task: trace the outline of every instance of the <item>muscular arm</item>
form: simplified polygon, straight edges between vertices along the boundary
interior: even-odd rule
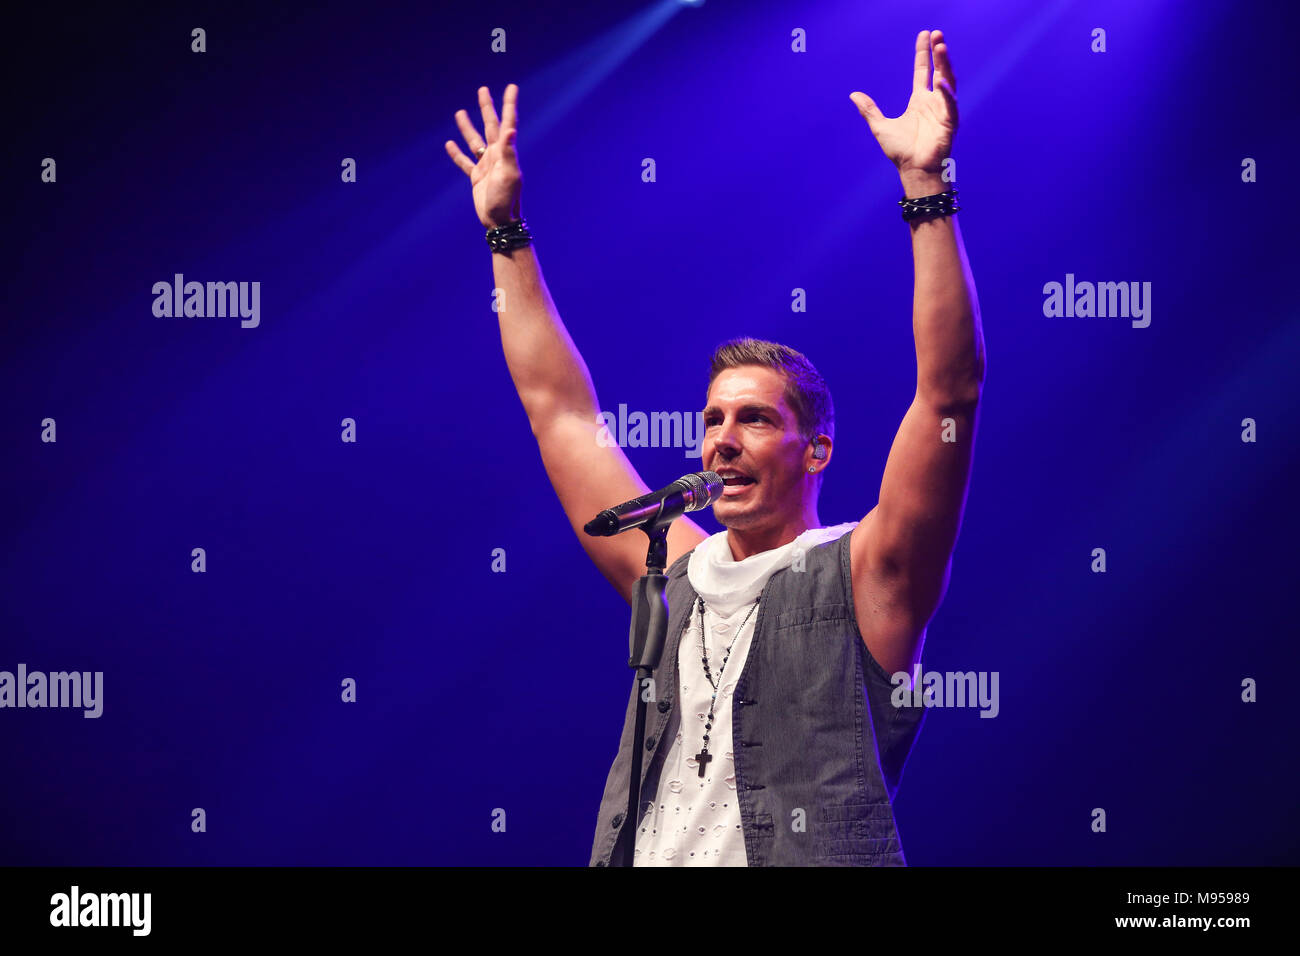
[[[591,538],[582,529],[599,511],[649,492],[620,448],[599,443],[598,401],[586,365],[565,328],[546,287],[533,245],[526,245],[507,252],[492,252],[497,308],[503,348],[508,367],[541,452],[544,466],[568,519],[588,555],[621,595],[629,602],[636,580],[644,573],[647,544],[644,535],[632,532],[607,538]],[[518,124],[518,86],[510,83],[504,91],[502,116],[498,117],[487,86],[477,90],[484,131],[480,135],[464,109],[454,115],[473,160],[449,139],[444,145],[451,160],[469,177],[476,212],[482,225],[492,229],[521,217],[522,176],[517,148]],[[667,558],[670,563],[707,537],[695,523],[682,519],[672,524],[667,539]]]
[[[896,436],[887,461],[877,504],[854,531],[851,547],[855,597],[860,629],[871,653],[888,672],[910,670],[918,655],[925,628],[943,597],[966,498],[984,370],[984,346],[977,299],[956,216],[912,221],[911,226],[915,270],[914,331],[917,361],[917,391]],[[915,178],[903,183],[908,197],[939,193],[948,187],[937,179]]]
[[[581,528],[600,511],[650,491],[617,445],[606,447],[599,442],[598,401],[587,366],[568,333],[546,287],[533,245],[492,254],[494,278],[502,306],[497,313],[506,361],[538,445],[548,475],[568,519],[588,555],[625,600],[629,600],[636,581],[645,571],[647,538],[637,531],[606,538],[589,537]],[[669,564],[697,545],[707,535],[693,522],[683,517],[671,524],[667,540]]]
[[[985,351],[976,292],[956,216],[929,216],[910,221],[915,277],[913,322],[917,368],[916,392],[889,452],[877,504],[854,530],[851,542],[851,567],[858,624],[869,652],[889,672],[908,671],[918,659],[926,628],[946,589],[952,554],[964,510],[985,368]],[[888,119],[863,92],[850,94],[886,155],[899,170],[906,198],[934,195],[948,189],[941,176],[958,122],[955,75],[942,31],[921,31],[915,40],[911,99],[904,114]]]

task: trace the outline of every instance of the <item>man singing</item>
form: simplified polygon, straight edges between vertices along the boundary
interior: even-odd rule
[[[710,537],[684,517],[671,525],[667,537],[669,627],[646,729],[639,820],[625,820],[637,689],[630,694],[620,748],[608,775],[592,847],[590,865],[647,865],[904,865],[891,804],[925,709],[891,705],[892,673],[911,673],[919,660],[927,625],[943,597],[966,496],[986,361],[977,298],[955,215],[958,208],[942,177],[958,122],[954,73],[940,30],[917,34],[912,91],[905,113],[891,120],[861,91],[849,95],[902,180],[902,209],[914,251],[917,389],[889,453],[876,503],[859,522],[822,528],[816,503],[824,474],[833,462],[834,411],[827,385],[807,357],[783,345],[746,338],[723,343],[712,356],[700,464],[725,478],[713,515],[727,530]],[[485,130],[480,137],[463,109],[454,116],[475,161],[447,140],[450,158],[470,177],[475,208],[493,251],[494,278],[504,298],[498,314],[505,357],[563,510],[593,562],[628,601],[645,568],[646,543],[642,535],[588,536],[581,529],[599,511],[650,491],[606,431],[591,379],[550,298],[522,215],[516,108],[518,87],[506,86],[500,120],[486,86],[477,91]]]

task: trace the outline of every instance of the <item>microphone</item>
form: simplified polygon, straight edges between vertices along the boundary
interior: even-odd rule
[[[687,475],[659,490],[631,500],[602,512],[583,527],[589,536],[612,536],[630,529],[645,526],[647,530],[671,522],[685,512],[701,510],[710,506],[723,495],[723,479],[716,472],[705,471]]]

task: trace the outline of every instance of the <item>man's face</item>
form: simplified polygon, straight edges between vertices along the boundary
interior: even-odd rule
[[[761,366],[745,366],[721,371],[712,383],[704,412],[705,433],[701,449],[702,466],[724,476],[724,495],[713,506],[715,518],[726,527],[744,529],[779,524],[802,510],[804,454],[807,444],[800,435],[797,419],[784,397],[786,381],[781,372]]]

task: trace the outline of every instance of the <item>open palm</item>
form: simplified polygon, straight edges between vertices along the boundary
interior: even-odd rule
[[[487,227],[498,226],[520,217],[522,178],[516,146],[518,85],[509,83],[504,91],[502,116],[498,118],[487,86],[478,89],[479,104],[484,126],[483,135],[478,133],[465,110],[458,111],[454,116],[468,146],[477,158],[471,159],[451,140],[445,141],[445,148],[451,158],[470,178],[475,209],[482,223]]]
[[[900,171],[942,172],[942,163],[950,154],[953,136],[959,124],[955,91],[956,81],[941,30],[918,32],[915,50],[912,93],[904,113],[896,118],[886,118],[869,96],[857,90],[850,95],[885,154]],[[933,88],[931,88],[931,57],[933,53]]]

